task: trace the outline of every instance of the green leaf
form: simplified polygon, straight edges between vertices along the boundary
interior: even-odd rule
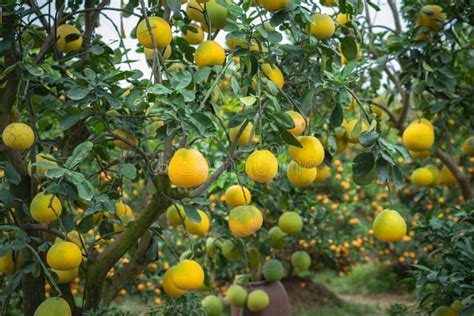
[[[9,183],[16,185],[20,183],[21,181],[21,177],[20,175],[9,161],[5,166],[4,171],[5,171],[5,175]]]
[[[183,205],[183,207],[187,217],[188,218],[193,222],[197,224],[201,223],[201,218],[196,208],[190,205]]]
[[[353,174],[361,175],[365,175],[369,173],[372,169],[374,167],[375,163],[374,155],[370,152],[366,152],[358,155],[353,161],[352,168]]]
[[[335,128],[341,125],[343,121],[343,112],[342,107],[338,104],[336,104],[331,114],[330,119],[329,121],[331,126]]]
[[[152,86],[146,91],[150,94],[157,95],[164,95],[169,94],[173,91],[161,84],[156,84]]]
[[[297,138],[286,129],[279,127],[278,127],[281,134],[282,138],[287,144],[300,148],[304,147],[302,145]]]
[[[28,71],[27,72],[33,76],[37,77],[43,75],[43,73],[44,73],[42,69],[35,65],[29,64],[24,64],[24,68]]]
[[[189,71],[182,71],[177,74],[173,76],[171,81],[171,85],[174,89],[179,91],[180,90],[186,88],[192,81],[192,77]]]
[[[257,100],[255,96],[246,96],[248,97],[244,97],[240,98],[240,103],[241,101],[244,105],[249,106],[254,105]]]
[[[378,176],[381,182],[384,183],[387,181],[389,173],[389,165],[387,161],[381,157],[378,157],[376,161],[376,168]]]
[[[341,50],[343,55],[348,61],[352,61],[356,59],[357,57],[358,49],[357,44],[354,38],[352,37],[346,37],[341,40]]]
[[[13,197],[9,191],[3,188],[0,188],[0,200],[4,205],[5,207],[9,208],[13,207]]]
[[[364,147],[369,147],[375,144],[379,136],[379,134],[374,130],[372,130],[368,132],[366,131],[361,133],[360,138],[360,144]]]
[[[196,71],[193,76],[195,82],[197,82],[206,81],[208,78],[211,72],[211,68],[209,67],[203,67]]]
[[[132,164],[130,163],[126,163],[118,166],[118,170],[117,171],[118,175],[126,178],[130,180],[132,180],[136,177],[137,173],[136,167]]]
[[[71,99],[76,101],[84,99],[92,90],[90,87],[76,86],[72,88],[67,92],[67,96]]]
[[[71,157],[69,157],[64,166],[68,169],[72,169],[76,166],[88,156],[93,147],[94,146],[92,142],[88,141],[85,142],[80,144],[75,148]]]
[[[283,112],[275,112],[271,114],[271,116],[279,128],[286,129],[291,129],[295,127],[295,124],[292,118],[287,113]]]

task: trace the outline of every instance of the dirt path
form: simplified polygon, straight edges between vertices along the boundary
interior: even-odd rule
[[[372,294],[368,296],[359,295],[343,294],[338,294],[339,297],[345,301],[360,304],[374,305],[378,305],[382,310],[388,309],[391,305],[396,304],[400,304],[411,305],[415,304],[414,300],[410,297],[406,295],[402,295],[394,293],[381,293],[379,294]]]

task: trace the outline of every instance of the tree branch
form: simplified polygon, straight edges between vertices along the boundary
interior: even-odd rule
[[[388,3],[392,12],[393,18],[394,18],[395,30],[396,33],[400,33],[401,31],[401,23],[400,18],[397,7],[396,2],[393,0],[388,0]]]
[[[465,200],[469,200],[472,195],[471,187],[469,179],[458,167],[456,163],[449,154],[438,148],[436,152],[436,156],[444,163],[454,176],[457,180],[460,186],[463,196]]]
[[[147,231],[141,238],[139,242],[138,246],[128,264],[124,265],[121,269],[117,271],[111,280],[107,280],[104,286],[104,291],[103,300],[105,304],[109,304],[114,298],[120,290],[124,288],[129,284],[131,280],[135,279],[144,269],[149,262],[146,258],[146,253],[150,246],[152,242],[152,234]]]

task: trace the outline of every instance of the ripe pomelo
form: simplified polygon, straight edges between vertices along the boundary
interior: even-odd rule
[[[261,211],[257,208],[253,206],[248,205],[244,205],[233,208],[229,214],[228,223],[230,229],[233,234],[238,237],[247,237],[252,235],[261,228],[263,221],[263,217]]]
[[[178,187],[183,188],[190,188],[195,187],[207,181],[209,169],[207,161],[199,151],[195,149],[190,149],[182,148],[176,151],[169,163],[168,170],[169,177],[172,183]]]
[[[210,220],[207,214],[201,210],[197,210],[201,220],[200,223],[196,223],[192,221],[189,217],[186,217],[185,220],[186,229],[188,233],[198,236],[202,236],[206,235],[209,231],[210,227]]]
[[[234,208],[238,206],[247,205],[251,203],[251,193],[246,187],[238,185],[233,185],[226,190],[225,195],[225,201],[226,203],[229,207]]]
[[[407,230],[407,226],[405,221],[401,215],[397,211],[393,210],[385,209],[377,215],[373,223],[373,228],[374,234],[379,241],[385,242],[401,241],[406,234]]]
[[[292,145],[289,146],[288,152],[291,158],[297,162],[301,167],[307,168],[311,168],[318,167],[323,161],[325,156],[324,149],[319,139],[313,136],[303,136],[298,138],[298,139],[302,146],[302,148],[297,147]]]
[[[266,150],[255,150],[247,159],[245,163],[245,169],[248,176],[253,180],[260,183],[266,183],[270,181],[277,175],[278,171],[278,162],[275,156],[270,151]]]
[[[29,125],[22,123],[12,123],[7,125],[3,131],[2,136],[3,143],[9,148],[21,150],[30,148],[33,144],[35,139],[34,131]]]
[[[50,223],[54,221],[61,215],[62,211],[62,206],[60,200],[55,196],[50,194],[46,194],[43,192],[39,192],[32,200],[30,206],[30,214],[34,220],[41,224],[45,224]]]
[[[313,183],[317,176],[317,168],[306,168],[302,167],[297,163],[295,161],[291,161],[287,168],[287,176],[289,181],[294,185],[298,187],[304,187],[309,185]]]
[[[82,261],[82,254],[80,248],[74,243],[66,241],[61,241],[56,243],[48,250],[46,259],[48,264],[51,268],[55,270],[66,271],[72,270],[79,267]]]
[[[63,53],[67,53],[79,50],[83,43],[83,38],[81,34],[79,29],[72,25],[66,24],[61,24],[56,30],[57,45],[59,50]]]
[[[198,289],[204,282],[204,271],[199,263],[193,260],[186,259],[177,264],[175,269],[172,274],[172,280],[174,284],[178,289],[185,290],[191,290]]]
[[[171,28],[167,21],[158,16],[152,16],[148,18],[150,24],[151,32],[153,37],[157,48],[164,48],[168,46],[171,42],[172,38],[172,33]],[[136,34],[138,42],[145,47],[150,49],[154,49],[152,38],[151,38],[146,19],[141,20],[136,29]]]

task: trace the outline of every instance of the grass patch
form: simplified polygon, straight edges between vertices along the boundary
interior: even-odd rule
[[[399,280],[396,274],[391,271],[387,271],[386,267],[373,263],[367,264],[360,264],[353,267],[349,276],[344,276],[340,277],[333,271],[328,270],[319,272],[314,275],[313,280],[314,282],[321,283],[325,285],[334,292],[344,294],[355,294],[368,295],[374,293],[387,292],[395,288]]]
[[[383,315],[383,313],[378,307],[370,305],[364,304],[350,303],[346,303],[341,307],[334,308],[328,307],[318,307],[307,309],[301,311],[297,311],[293,314],[296,316],[335,316],[358,315]]]

